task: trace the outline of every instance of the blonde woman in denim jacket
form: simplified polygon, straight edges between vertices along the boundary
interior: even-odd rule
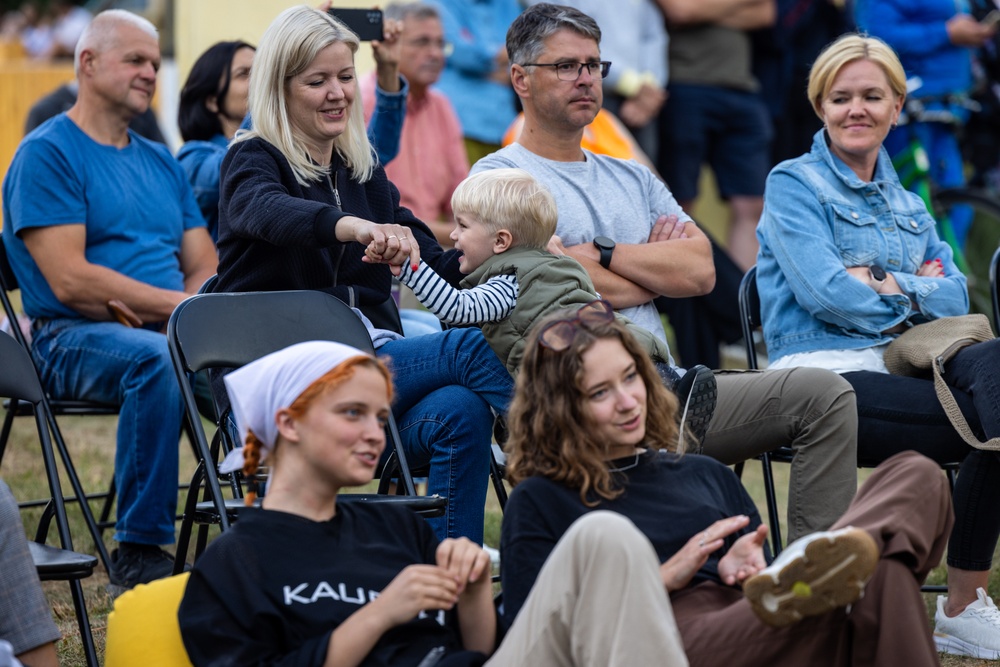
[[[934,221],[919,198],[903,189],[881,142],[897,120],[905,95],[905,75],[894,52],[881,40],[853,35],[842,36],[819,56],[810,73],[808,95],[825,128],[816,134],[811,153],[778,165],[769,175],[759,230],[758,280],[765,337],[773,369],[812,365],[841,373],[855,388],[859,417],[858,462],[870,466],[901,450],[915,449],[939,462],[962,460],[954,495],[956,524],[948,545],[948,596],[938,598],[935,638],[940,651],[992,659],[1000,658],[1000,613],[985,592],[1000,528],[1000,459],[996,453],[970,449],[954,430],[939,404],[931,380],[889,375],[881,358],[886,345],[907,326],[927,319],[964,314],[969,309],[966,281],[953,262],[951,250],[937,235]],[[1000,436],[1000,344],[995,340],[965,348],[948,365],[945,376],[972,427],[987,437]]]

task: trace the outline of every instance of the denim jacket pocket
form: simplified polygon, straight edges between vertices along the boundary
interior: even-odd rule
[[[896,227],[901,230],[900,236],[905,253],[904,263],[901,270],[911,273],[915,272],[921,265],[927,252],[927,247],[931,236],[927,231],[937,223],[925,210],[907,213],[896,213]]]
[[[869,266],[879,257],[880,242],[876,218],[872,216],[848,206],[836,204],[832,206],[834,239],[843,260],[845,266]]]

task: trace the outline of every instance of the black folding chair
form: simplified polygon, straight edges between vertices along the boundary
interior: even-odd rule
[[[100,558],[106,569],[110,569],[110,558],[103,540],[103,530],[112,525],[110,514],[115,498],[114,478],[110,481],[108,492],[86,494],[72,461],[61,431],[56,420],[56,416],[71,415],[82,416],[117,415],[119,410],[116,406],[84,401],[51,399],[47,395],[43,398],[47,408],[45,414],[53,439],[74,493],[75,497],[65,498],[63,502],[78,502]],[[18,315],[13,306],[9,294],[19,288],[18,283],[8,259],[2,237],[0,237],[0,302],[11,326],[11,335],[26,352],[34,370],[33,362],[30,357],[30,346],[19,327]],[[0,464],[3,457],[15,417],[33,415],[34,407],[30,402],[8,401],[3,423],[0,427]],[[21,508],[45,506],[49,499],[23,501],[19,504]],[[103,500],[99,517],[95,519],[89,503],[92,500]]]
[[[1000,247],[998,247],[992,257],[989,269],[989,275],[991,295],[994,332],[1000,335]]]
[[[13,403],[25,402],[31,405],[43,458],[51,497],[36,532],[35,541],[28,543],[35,565],[41,579],[65,580],[69,582],[87,665],[97,667],[98,663],[87,610],[80,580],[91,575],[98,562],[96,557],[74,552],[56,460],[49,428],[50,423],[47,401],[29,354],[14,338],[0,333],[0,396],[7,398]],[[45,545],[50,521],[54,516],[61,549]]]
[[[216,523],[225,531],[243,505],[240,474],[220,475],[217,470],[220,451],[228,451],[236,444],[228,428],[228,410],[217,404],[220,417],[211,447],[203,428],[188,378],[190,374],[206,369],[233,369],[293,344],[313,340],[341,342],[374,354],[368,330],[352,310],[337,298],[319,291],[200,294],[192,296],[177,306],[168,322],[168,345],[184,400],[186,417],[198,451],[199,463],[188,493],[177,550],[179,571],[188,547],[193,523],[200,523],[196,556],[204,548],[207,524]],[[412,477],[394,420],[390,417],[387,427],[387,438],[399,462],[399,495],[363,494],[346,494],[341,497],[348,502],[390,502],[403,504],[427,516],[441,516],[448,500],[438,496],[417,496]],[[231,486],[232,499],[223,499],[222,482]],[[206,484],[204,501],[198,504],[197,497],[202,483]]]
[[[758,369],[757,353],[753,338],[753,332],[761,327],[761,310],[760,299],[756,281],[757,269],[755,265],[749,269],[741,282],[739,293],[739,302],[741,322],[743,329],[748,369]],[[780,523],[771,463],[777,461],[790,463],[795,452],[789,447],[781,447],[758,457],[762,464],[767,508],[772,535],[772,545],[776,556],[780,551]],[[953,492],[956,477],[960,462],[948,462],[940,465],[947,475],[950,486]],[[931,585],[923,585],[923,592],[947,592],[947,586]],[[742,469],[742,463],[737,466],[739,475]]]
[[[756,266],[749,269],[741,281],[738,293],[741,326],[746,352],[746,361],[748,369],[755,370],[759,369],[754,333],[760,326],[760,302],[756,284]],[[773,554],[777,556],[782,549],[780,519],[772,468],[772,459],[790,463],[795,453],[790,447],[779,447],[771,452],[766,452],[757,457],[761,464]],[[740,462],[735,467],[737,475],[742,476],[744,462]]]

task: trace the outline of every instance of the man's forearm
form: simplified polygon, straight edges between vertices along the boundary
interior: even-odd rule
[[[761,27],[773,23],[776,12],[775,0],[656,0],[670,24],[678,26],[691,25],[702,23],[719,23],[733,28],[748,29],[752,27]],[[733,22],[743,22],[752,23],[756,21],[766,21],[757,25],[733,25]]]
[[[52,285],[53,290],[60,302],[90,319],[104,321],[112,319],[107,309],[108,300],[115,299],[122,301],[144,322],[161,322],[167,320],[178,303],[188,296],[185,292],[157,288],[97,265],[91,265],[84,270],[75,271],[64,279],[59,287]]]
[[[774,25],[777,17],[777,10],[774,0],[760,0],[751,4],[747,4],[736,9],[717,21],[718,25],[738,30],[754,30]]]
[[[574,252],[574,249],[582,249],[586,246],[582,245],[565,248],[566,254],[575,258],[584,268],[588,272],[597,292],[616,309],[628,308],[644,304],[655,298],[656,294],[610,270],[603,268],[598,261],[593,260],[584,253]]]
[[[566,252],[578,260],[588,271],[598,291],[618,308],[642,304],[660,295],[678,298],[702,295],[714,288],[715,272],[710,241],[690,224],[697,236],[643,244],[617,244],[609,269],[605,269],[598,264],[598,251],[589,243],[565,248]]]

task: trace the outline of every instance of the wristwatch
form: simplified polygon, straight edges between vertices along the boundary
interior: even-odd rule
[[[594,246],[600,251],[600,256],[599,263],[603,268],[608,269],[610,266],[612,255],[616,245],[615,241],[605,236],[597,236],[593,241]]]
[[[878,293],[881,289],[886,279],[887,275],[884,269],[876,265],[869,266],[869,285]]]

